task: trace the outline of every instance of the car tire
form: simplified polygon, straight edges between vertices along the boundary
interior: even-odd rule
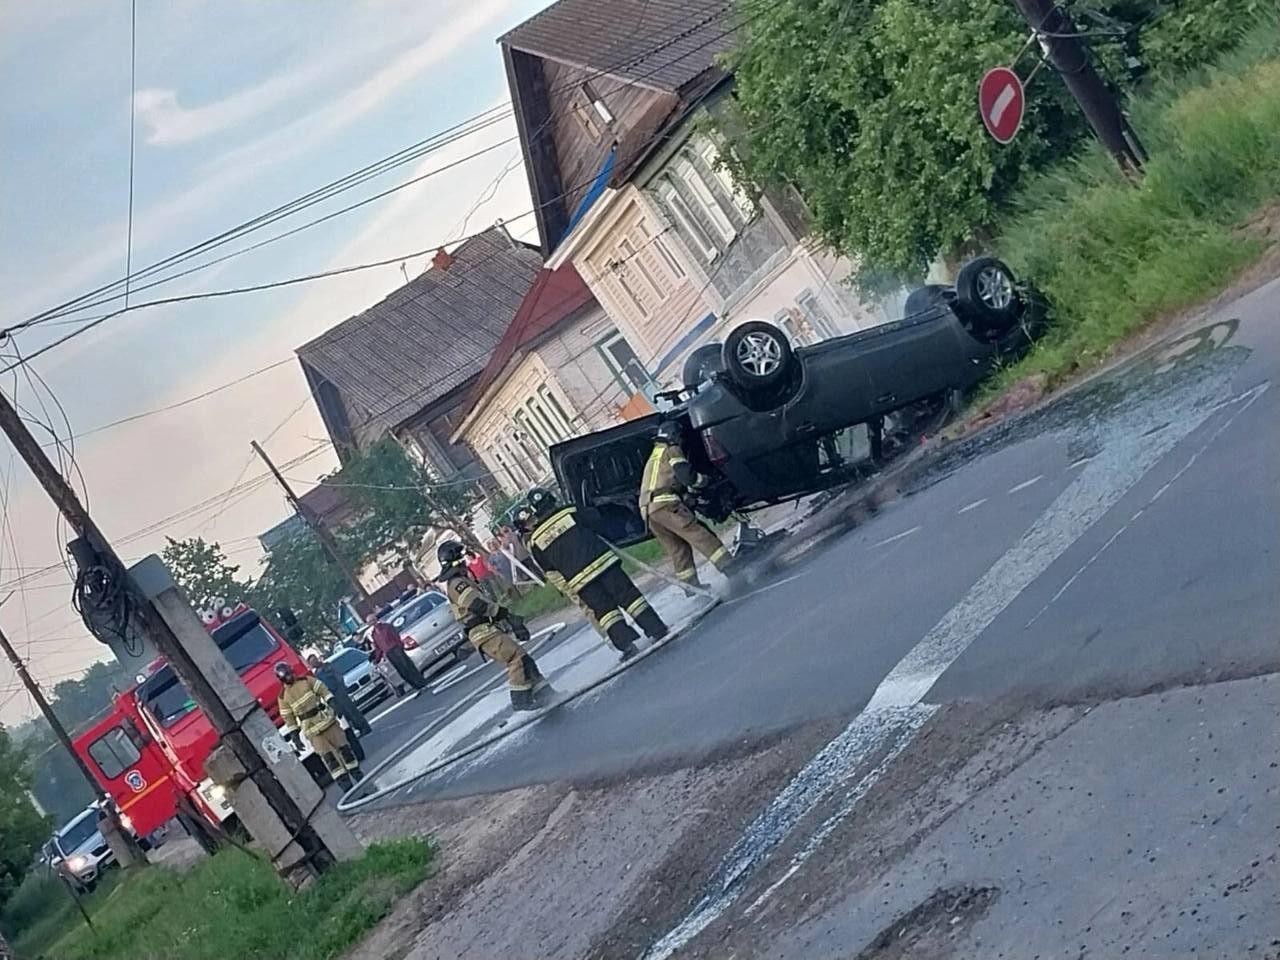
[[[904,315],[902,319],[908,321],[923,318],[939,308],[947,304],[952,289],[942,284],[929,284],[915,289],[907,296],[904,306]]]
[[[994,257],[979,257],[965,264],[960,270],[955,283],[957,303],[961,311],[981,332],[998,335],[1007,331],[1015,325],[1023,312],[1024,304],[1018,292],[1016,278],[1007,265]]]
[[[695,389],[716,373],[723,372],[724,366],[722,357],[723,345],[719,342],[709,342],[698,347],[689,354],[684,363],[682,370],[682,381],[685,388],[691,390]]]
[[[791,373],[794,356],[789,340],[779,327],[766,321],[754,320],[745,322],[732,330],[726,339],[721,352],[723,367],[734,383],[751,394],[770,390],[783,383]]]

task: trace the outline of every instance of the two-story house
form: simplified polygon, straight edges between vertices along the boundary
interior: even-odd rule
[[[726,0],[690,0],[682,4],[656,4],[640,0],[559,0],[500,39],[544,251],[552,268],[572,263],[651,373],[664,384],[678,380],[681,360],[699,343],[722,338],[730,327],[748,318],[773,319],[804,343],[882,322],[883,316],[842,284],[852,264],[823,252],[808,240],[800,203],[764,192],[752,197],[740,189],[724,163],[729,148],[721,130],[733,79],[717,61],[732,45],[738,5]]]

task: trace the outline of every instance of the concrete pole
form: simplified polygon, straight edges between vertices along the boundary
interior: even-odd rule
[[[293,841],[306,852],[303,863],[308,871],[319,872],[353,855],[346,836],[338,835],[332,850],[312,823],[314,810],[296,788],[296,779],[287,775],[284,782],[275,776],[273,763],[264,761],[283,740],[267,718],[271,731],[269,738],[257,717],[266,717],[257,709],[256,699],[252,698],[175,585],[167,570],[157,556],[135,565],[127,575],[122,562],[66,480],[49,459],[5,395],[0,394],[0,427],[68,523],[95,554],[99,563],[118,579],[128,601],[133,620],[166,659],[221,738],[221,745],[235,754],[246,778],[251,778],[266,804],[285,825]],[[180,641],[171,623],[178,623],[185,639]],[[210,668],[219,679],[216,684],[204,672]],[[245,727],[263,735],[255,741]],[[192,622],[198,626],[199,638],[190,630]],[[164,600],[167,614],[153,600]],[[239,712],[232,712],[228,704],[239,704]],[[250,711],[246,699],[255,699]],[[200,655],[193,659],[189,646]],[[212,667],[213,656],[221,666]]]
[[[1123,114],[1113,92],[1094,68],[1088,48],[1078,35],[1079,31],[1066,11],[1054,0],[1013,0],[1016,5],[1034,31],[1049,59],[1076,100],[1099,140],[1112,154],[1126,173],[1139,173],[1145,161],[1145,153],[1134,131]]]
[[[157,556],[152,555],[135,565],[132,575],[193,665],[220,699],[231,719],[236,736],[227,735],[206,762],[206,774],[229,791],[230,804],[250,834],[268,851],[278,872],[298,888],[335,862],[357,858],[364,848],[330,805],[264,710],[228,661]]]

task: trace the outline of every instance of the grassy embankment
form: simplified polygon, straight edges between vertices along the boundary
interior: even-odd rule
[[[23,911],[24,924],[13,945],[24,960],[208,960],[328,960],[341,954],[386,915],[397,900],[429,875],[433,850],[424,840],[408,839],[370,846],[362,860],[337,867],[301,893],[292,892],[263,860],[232,848],[183,873],[155,866],[122,878],[118,871],[85,901],[94,927],[89,930],[62,891],[33,888],[43,884],[37,876],[30,894],[42,898],[48,907],[42,912]],[[12,921],[13,902],[5,912]]]
[[[1026,357],[995,374],[982,397],[988,399],[1029,375],[1044,374],[1051,388],[1103,362],[1114,348],[1152,322],[1212,297],[1267,251],[1268,243],[1245,225],[1277,203],[1280,188],[1280,24],[1265,23],[1214,67],[1158,84],[1133,104],[1133,120],[1151,157],[1144,178],[1135,185],[1123,177],[1099,148],[1036,179],[1023,193],[1014,212],[1002,226],[998,249],[1019,273],[1032,279],[1053,304],[1054,327]]]

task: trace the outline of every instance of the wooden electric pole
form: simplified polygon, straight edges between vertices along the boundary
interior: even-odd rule
[[[1077,102],[1098,138],[1126,172],[1135,173],[1140,171],[1145,161],[1145,153],[1134,131],[1127,121],[1113,92],[1094,67],[1088,48],[1068,13],[1053,0],[1014,0],[1015,4],[1028,22],[1050,61]]]
[[[94,795],[103,800],[110,800],[110,796],[101,788],[84,760],[75,749],[69,734],[44,696],[40,687],[31,675],[4,632],[0,629],[0,645],[22,684],[31,696],[52,729],[55,735],[70,756],[85,779]]]
[[[132,619],[165,659],[244,771],[243,781],[251,785],[269,811],[288,833],[290,844],[301,850],[300,867],[318,873],[333,865],[342,856],[347,856],[354,838],[336,837],[341,849],[335,850],[313,821],[320,806],[309,815],[297,799],[299,777],[306,778],[299,764],[297,771],[269,761],[267,744],[256,742],[251,734],[268,731],[278,739],[277,730],[215,646],[210,659],[203,648],[194,647],[189,636],[181,640],[170,623],[174,615],[171,605],[162,609],[135,583],[108,540],[86,510],[68,482],[49,459],[8,398],[0,392],[0,427],[70,526],[96,556],[98,564],[111,572],[130,604]],[[211,648],[214,643],[183,599],[183,609],[199,642]],[[250,697],[248,712],[238,717],[225,697]],[[163,593],[166,601],[180,595],[175,587]],[[225,677],[217,676],[219,665]]]
[[[341,557],[337,542],[322,520],[316,516],[302,503],[268,455],[255,439],[250,446],[264,462],[282,489],[291,506],[316,535],[326,553],[342,573],[357,597],[366,604],[370,598],[369,593],[360,581],[355,572]]]

